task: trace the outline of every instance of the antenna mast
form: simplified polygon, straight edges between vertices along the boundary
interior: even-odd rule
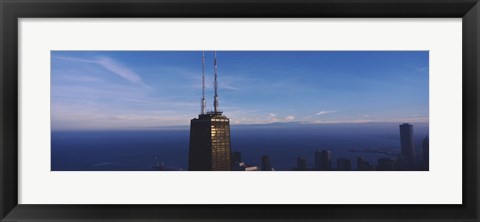
[[[201,114],[205,114],[206,112],[206,108],[205,91],[205,60],[204,51],[202,51],[202,97],[201,110]]]
[[[218,111],[218,96],[217,92],[218,88],[217,81],[217,73],[218,75],[216,56],[216,51],[214,51],[214,88],[215,92],[214,99],[214,112],[217,113]]]

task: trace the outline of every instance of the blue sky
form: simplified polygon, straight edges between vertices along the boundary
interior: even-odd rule
[[[219,100],[220,108],[233,124],[264,124],[282,122],[298,122],[308,124],[382,122],[428,122],[428,95],[429,55],[426,51],[246,51],[217,51],[219,78]],[[201,96],[201,51],[51,51],[51,110],[53,130],[126,129],[137,129],[189,125],[189,120],[199,115]],[[206,51],[206,89],[207,109],[213,109],[213,51]]]

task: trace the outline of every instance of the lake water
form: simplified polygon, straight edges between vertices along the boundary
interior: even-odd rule
[[[301,155],[307,159],[307,166],[312,167],[314,162],[314,152],[319,149],[329,149],[332,153],[332,163],[334,167],[337,158],[352,158],[352,168],[356,168],[356,158],[361,156],[376,165],[377,159],[383,157],[389,157],[394,158],[400,151],[399,123],[370,123],[366,124],[285,124],[251,125],[231,125],[231,150],[242,152],[242,158],[247,164],[260,166],[262,155],[269,155],[272,167],[278,170],[291,170],[296,164],[296,158]],[[186,127],[158,129],[103,131],[52,131],[52,171],[143,171],[156,170],[154,167],[157,162],[163,162],[165,167],[170,170],[181,170],[187,168],[189,139],[189,129],[187,125]],[[417,155],[417,159],[421,159],[421,142],[428,133],[428,124],[413,124]]]

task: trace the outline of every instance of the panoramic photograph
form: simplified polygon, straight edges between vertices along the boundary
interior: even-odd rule
[[[51,51],[51,171],[429,171],[429,51],[227,51],[223,50],[185,51]]]

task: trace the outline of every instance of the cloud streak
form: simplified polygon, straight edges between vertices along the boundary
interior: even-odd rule
[[[356,114],[360,116],[361,116],[365,118],[370,118],[370,116],[369,115],[358,113],[360,114]]]
[[[130,69],[116,61],[110,58],[106,57],[101,57],[96,60],[95,60],[97,64],[101,65],[104,68],[115,74],[120,77],[133,83],[139,84],[143,84],[142,81],[141,77],[136,73]]]
[[[84,59],[72,57],[58,56],[54,56],[54,58],[60,59],[66,61],[86,63],[91,63],[96,64],[100,66],[121,78],[122,78],[132,83],[139,84],[144,84],[139,74],[117,61],[111,58],[105,56],[101,56],[94,59]]]
[[[318,116],[327,114],[337,112],[335,111],[331,111],[326,110],[318,112],[314,115]]]

